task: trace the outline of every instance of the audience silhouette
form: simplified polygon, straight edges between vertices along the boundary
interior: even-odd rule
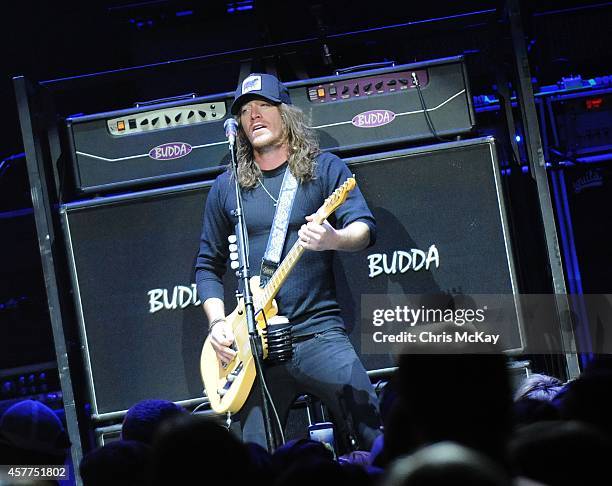
[[[565,383],[553,376],[533,374],[524,379],[512,395],[506,356],[494,348],[455,343],[452,347],[442,344],[429,345],[425,354],[416,349],[399,357],[397,370],[382,390],[380,404],[384,432],[371,451],[354,451],[338,458],[321,443],[303,439],[289,441],[272,454],[257,444],[244,444],[235,435],[209,416],[188,414],[181,406],[165,400],[145,400],[130,407],[123,421],[121,439],[92,450],[86,454],[77,469],[85,486],[156,486],[231,481],[285,486],[350,484],[354,486],[428,486],[472,486],[539,485],[558,486],[606,483],[607,460],[612,454],[612,373],[609,356],[600,356],[574,380]],[[0,418],[0,464],[65,464],[70,444],[63,423],[53,411],[40,402],[25,400],[8,408]],[[0,477],[0,485],[17,484]],[[436,332],[446,332],[443,325]]]

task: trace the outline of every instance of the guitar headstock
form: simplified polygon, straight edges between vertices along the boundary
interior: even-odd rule
[[[346,199],[350,191],[356,187],[356,181],[354,176],[349,178],[330,195],[325,201],[321,207],[317,212],[317,215],[321,217],[321,222],[325,219],[337,209]]]

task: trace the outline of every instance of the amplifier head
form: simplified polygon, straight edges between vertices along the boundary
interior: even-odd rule
[[[321,148],[325,150],[344,151],[411,143],[434,138],[463,134],[471,131],[475,123],[469,86],[463,58],[461,56],[437,60],[288,83],[289,91],[294,104],[304,111],[319,136]]]
[[[229,109],[232,99],[231,92],[217,95],[138,107],[124,110],[70,118],[66,120],[67,137],[77,191],[84,193],[97,193],[161,182],[170,182],[195,176],[211,176],[219,173],[228,162],[228,145],[223,127],[224,121],[230,116]]]

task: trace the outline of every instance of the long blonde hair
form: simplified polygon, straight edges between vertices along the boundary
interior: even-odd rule
[[[304,114],[300,108],[282,103],[278,105],[283,124],[282,143],[286,143],[288,147],[288,166],[295,177],[302,183],[315,178],[316,157],[320,152],[319,145],[314,130],[307,126]],[[253,149],[242,128],[238,117],[239,128],[236,140],[236,155],[238,163],[238,178],[240,185],[244,188],[254,188],[262,174],[259,166],[255,163]]]

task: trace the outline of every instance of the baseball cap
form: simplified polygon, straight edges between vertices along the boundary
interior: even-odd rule
[[[292,104],[288,89],[274,76],[269,74],[253,73],[248,76],[241,82],[238,85],[231,108],[231,114],[237,115],[241,106],[252,98],[263,98],[276,103]]]

